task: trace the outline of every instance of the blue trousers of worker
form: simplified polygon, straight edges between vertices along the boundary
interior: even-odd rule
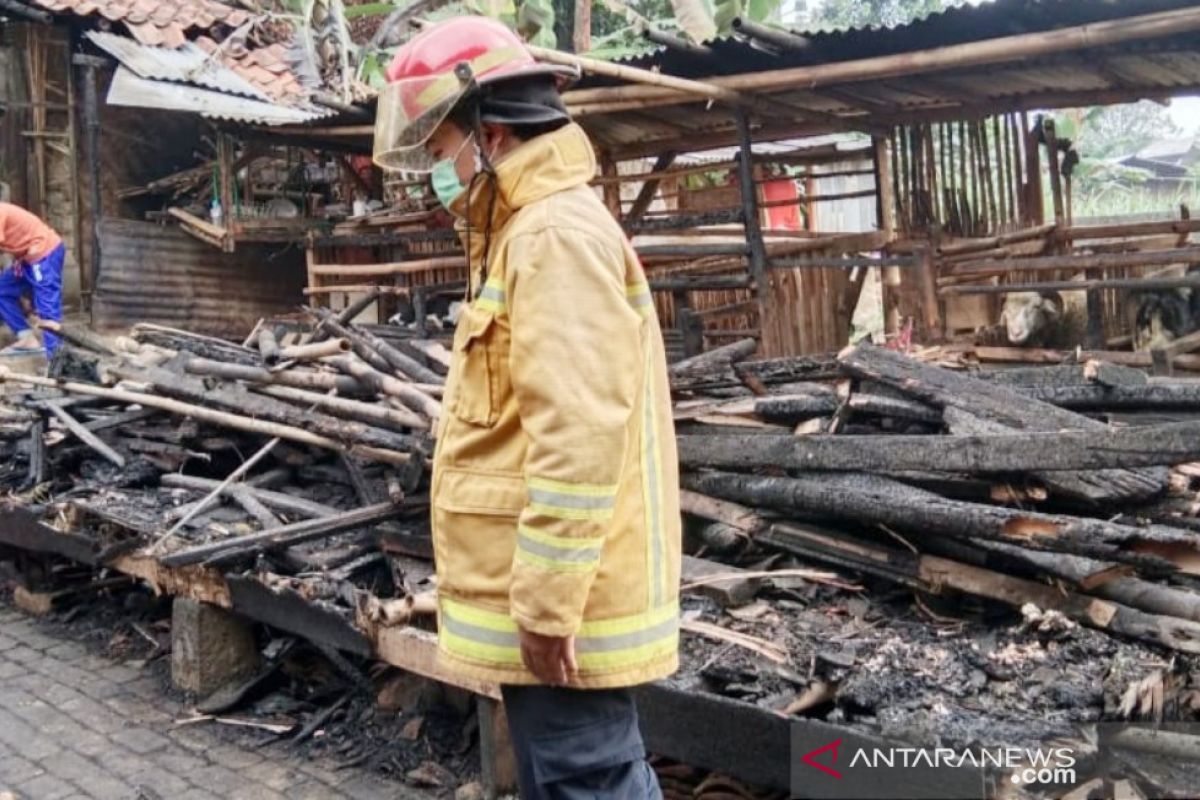
[[[4,270],[0,275],[0,320],[19,336],[30,328],[21,307],[20,298],[27,289],[32,295],[34,307],[40,319],[58,322],[62,320],[62,274],[65,257],[65,246],[61,244],[39,261],[25,264],[19,277],[13,269]],[[43,333],[43,341],[49,358],[59,346],[59,338],[48,331]]]
[[[517,764],[522,800],[662,800],[662,794],[656,776],[646,761],[633,694],[630,689],[585,690],[544,686],[502,686],[502,693]]]

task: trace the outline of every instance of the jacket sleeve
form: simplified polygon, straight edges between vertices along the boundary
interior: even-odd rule
[[[564,636],[577,632],[614,513],[621,474],[630,443],[627,439],[641,375],[641,317],[628,302],[621,252],[582,232],[552,229],[515,237],[507,251],[507,278],[512,341],[510,369],[521,422],[529,442],[524,468],[528,501],[520,516],[510,592],[511,614],[523,629],[549,636]]]

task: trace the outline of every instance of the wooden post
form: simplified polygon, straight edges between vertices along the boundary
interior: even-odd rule
[[[234,176],[233,140],[227,133],[218,133],[217,144],[218,182],[219,201],[221,206],[223,227],[231,233],[235,233],[237,227],[233,196]],[[232,252],[234,248],[233,237],[231,236],[225,246],[226,252]]]
[[[1061,169],[1055,127],[1055,123],[1050,119],[1043,119],[1042,127],[1048,159],[1052,197],[1054,208],[1055,222],[1060,228],[1065,225],[1065,216]]]
[[[1030,214],[1030,223],[1035,226],[1044,225],[1046,220],[1042,185],[1040,155],[1040,149],[1035,132],[1030,127],[1027,112],[1021,111],[1020,123],[1025,141],[1026,171],[1027,179],[1026,191]]]
[[[101,191],[100,118],[98,94],[96,87],[96,68],[105,64],[105,59],[76,53],[72,62],[81,67],[83,72],[82,83],[84,94],[83,118],[87,148],[91,221],[91,257],[89,286],[92,293],[88,298],[89,306],[96,291],[101,272],[101,252],[100,235],[103,213]]]
[[[879,214],[878,227],[885,235],[887,242],[894,241],[896,234],[895,188],[887,138],[873,136],[875,167],[879,201],[878,208]],[[899,313],[899,295],[901,287],[901,270],[896,267],[884,267],[882,277],[884,293],[885,329],[886,333],[895,333],[899,331],[901,323]]]
[[[921,319],[924,342],[940,341],[942,337],[942,321],[937,290],[937,274],[931,246],[921,249],[917,257],[916,278],[920,291]],[[889,269],[900,269],[893,267]]]
[[[517,766],[503,705],[492,698],[481,696],[476,699],[480,734],[481,775],[486,797],[494,799],[517,791]]]
[[[620,220],[621,214],[621,201],[620,182],[616,180],[619,176],[619,170],[617,164],[608,152],[602,152],[599,159],[602,176],[612,180],[603,184],[603,194],[605,204],[616,220]]]
[[[573,51],[579,55],[590,51],[591,41],[592,15],[592,0],[575,0],[574,4]]]
[[[632,223],[637,221],[646,213],[653,201],[662,180],[661,176],[648,178],[644,183],[628,214],[624,219],[624,223]],[[653,167],[652,174],[660,173],[668,169],[674,161],[676,156],[676,152],[665,152],[659,156]]]
[[[677,324],[682,334],[684,353],[684,358],[691,358],[701,354],[704,349],[704,326],[703,319],[689,308],[676,308]]]
[[[762,335],[760,345],[765,353],[771,353],[768,293],[770,286],[767,272],[768,258],[762,231],[759,207],[758,188],[755,181],[751,134],[749,120],[745,112],[738,110],[735,115],[740,147],[738,167],[745,231],[750,251],[750,264],[751,276],[755,282],[759,313],[759,322]]]

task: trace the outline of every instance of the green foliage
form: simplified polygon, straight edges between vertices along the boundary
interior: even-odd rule
[[[389,2],[380,2],[376,3],[371,3],[355,6],[349,6],[345,8],[345,15],[347,19],[352,19],[360,17],[386,15],[391,13],[397,9],[397,5]]]
[[[1106,158],[1132,155],[1153,142],[1181,136],[1182,132],[1163,106],[1149,101],[1133,104],[1097,107],[1055,116],[1056,126],[1060,128],[1066,121],[1074,124],[1074,135],[1070,135],[1081,155],[1098,158]]]
[[[816,26],[826,28],[853,28],[867,26],[894,26],[906,23],[953,6],[964,4],[965,0],[825,0],[814,13],[812,21]]]
[[[716,10],[711,0],[671,0],[675,21],[691,40],[698,42],[709,40],[716,35],[718,28],[715,18]]]
[[[555,21],[556,15],[551,0],[521,0],[516,16],[516,29],[526,41],[539,46],[550,48],[556,48],[557,40],[555,32]]]
[[[1121,161],[1156,141],[1178,137],[1183,134],[1163,106],[1151,102],[1070,110],[1053,115],[1057,138],[1070,140],[1081,158],[1073,176],[1075,216],[1107,216],[1168,211],[1182,202],[1192,204],[1196,201],[1194,188],[1189,187],[1173,192],[1157,191],[1147,183],[1152,176],[1148,171],[1123,165]]]

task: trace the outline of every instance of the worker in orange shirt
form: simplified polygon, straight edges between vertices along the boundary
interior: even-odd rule
[[[0,202],[0,250],[11,255],[14,261],[0,275],[0,320],[17,335],[16,341],[0,351],[0,356],[26,355],[38,352],[43,347],[27,320],[21,305],[21,296],[28,291],[32,296],[34,309],[41,320],[59,322],[62,318],[62,272],[65,256],[65,247],[60,236],[41,219],[16,205]],[[44,335],[44,345],[47,356],[52,356],[59,344],[58,338],[47,331]]]

